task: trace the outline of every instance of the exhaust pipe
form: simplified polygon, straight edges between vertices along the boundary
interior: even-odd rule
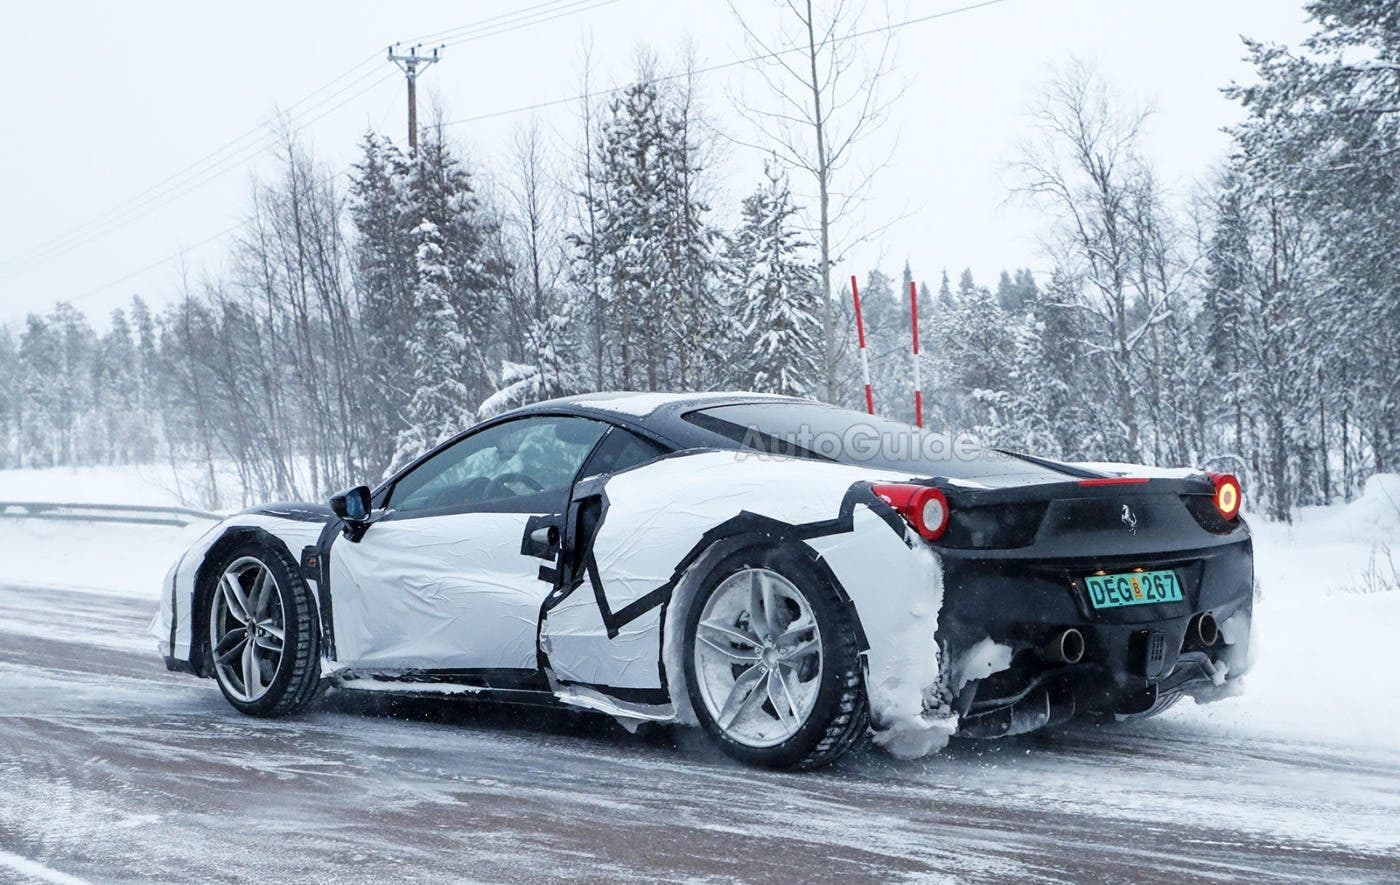
[[[1075,628],[1067,628],[1053,637],[1044,645],[1037,650],[1037,654],[1044,660],[1057,663],[1076,664],[1082,660],[1086,649],[1085,640],[1081,632]]]
[[[1212,612],[1205,612],[1196,616],[1190,627],[1191,635],[1202,647],[1211,647],[1219,640],[1219,628]]]

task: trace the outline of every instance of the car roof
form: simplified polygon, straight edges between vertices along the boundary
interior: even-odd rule
[[[550,407],[569,406],[584,411],[595,411],[644,418],[662,410],[670,412],[696,407],[778,400],[793,400],[794,398],[771,394],[737,391],[685,393],[620,391],[592,393],[559,398],[538,403],[535,407]]]
[[[680,444],[690,442],[686,438],[693,435],[681,420],[681,415],[696,408],[766,402],[805,402],[796,398],[772,394],[738,391],[666,393],[658,392],[614,391],[575,395],[548,400],[515,409],[498,416],[496,420],[535,413],[564,413],[596,417],[614,422],[639,426]]]

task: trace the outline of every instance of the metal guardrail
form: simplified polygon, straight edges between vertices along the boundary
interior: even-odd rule
[[[0,501],[0,519],[13,518],[171,526],[183,527],[198,521],[215,521],[225,518],[223,514],[183,507],[128,504],[107,504],[68,502]]]

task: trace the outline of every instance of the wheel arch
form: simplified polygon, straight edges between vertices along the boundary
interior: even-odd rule
[[[764,522],[763,526],[729,526],[731,531],[708,533],[704,545],[695,551],[693,560],[677,581],[665,606],[662,618],[662,665],[666,678],[666,687],[676,719],[685,725],[699,725],[690,704],[683,657],[685,644],[684,627],[689,610],[695,595],[714,569],[724,560],[749,550],[782,550],[798,558],[833,590],[849,617],[861,652],[868,650],[869,644],[859,613],[851,597],[828,563],[788,524],[756,517]]]
[[[208,640],[209,612],[214,588],[218,579],[218,567],[231,551],[246,543],[256,543],[273,549],[285,555],[299,569],[298,561],[283,540],[265,529],[257,526],[234,525],[227,528],[209,547],[195,573],[190,627],[191,633],[190,663],[196,674],[202,677],[213,677]],[[319,611],[312,593],[314,615],[319,629]]]

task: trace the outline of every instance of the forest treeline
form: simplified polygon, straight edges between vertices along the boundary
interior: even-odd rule
[[[0,467],[169,461],[204,465],[203,505],[247,503],[217,500],[216,471],[234,469],[247,498],[306,498],[381,476],[450,432],[517,404],[579,391],[753,389],[862,404],[847,268],[834,256],[824,265],[804,172],[775,155],[735,207],[715,185],[723,165],[692,76],[658,75],[656,61],[641,61],[633,84],[584,104],[576,145],[552,145],[534,127],[520,130],[508,165],[475,166],[437,124],[425,127],[414,155],[381,133],[367,132],[351,170],[328,169],[289,135],[277,175],[254,186],[248,217],[220,275],[191,280],[157,312],[138,296],[97,325],[69,303],[0,331]],[[1377,0],[1319,0],[1308,5],[1315,32],[1298,48],[1246,43],[1258,82],[1226,88],[1245,110],[1229,159],[1192,195],[1167,193],[1141,146],[1145,115],[1123,106],[1091,69],[1073,65],[1047,84],[1013,173],[1020,205],[1047,218],[1047,269],[1010,269],[994,281],[933,267],[867,268],[859,272],[878,412],[912,421],[909,283],[919,290],[926,423],[1054,457],[1217,467],[1243,475],[1254,507],[1286,518],[1294,507],[1353,495],[1368,475],[1400,466],[1400,60],[1400,12]],[[834,292],[824,318],[823,282]]]

